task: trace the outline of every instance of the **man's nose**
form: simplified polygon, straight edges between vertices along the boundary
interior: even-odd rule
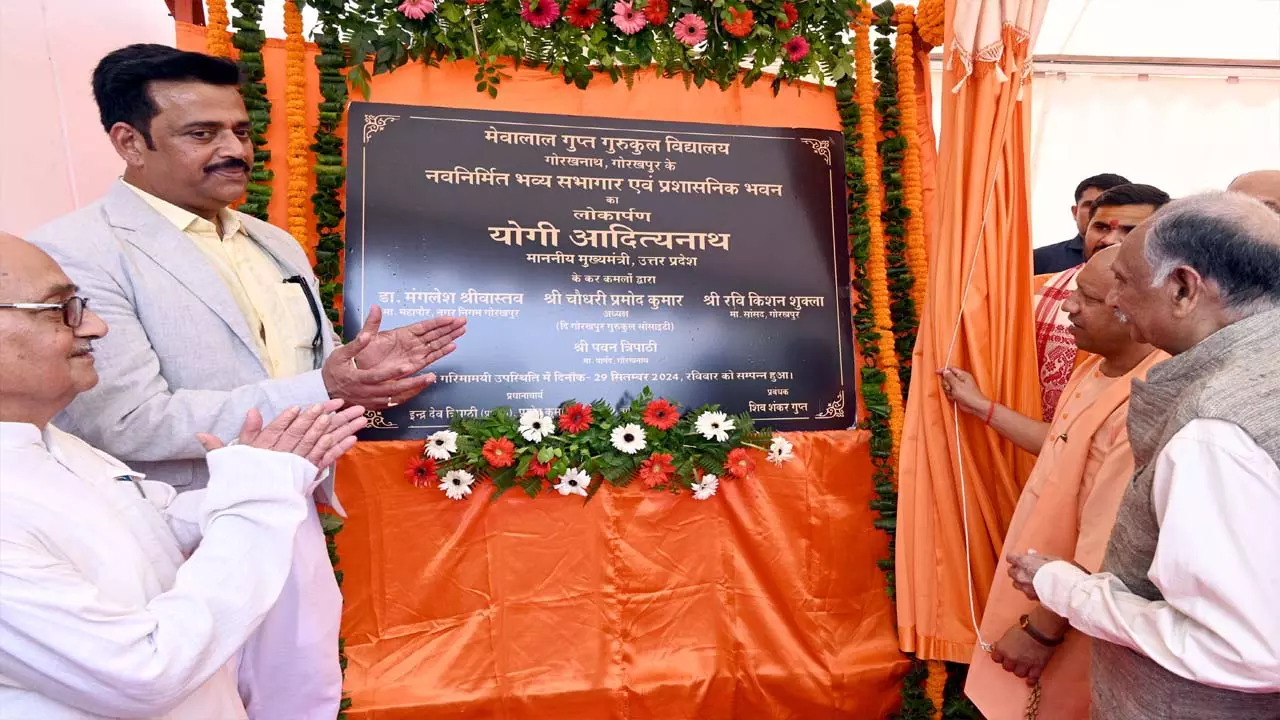
[[[75,330],[75,336],[82,338],[98,338],[106,335],[109,330],[107,325],[103,319],[99,315],[92,311],[85,309],[80,324]]]

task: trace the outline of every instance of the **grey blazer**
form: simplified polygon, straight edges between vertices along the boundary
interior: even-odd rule
[[[196,432],[210,433],[228,441],[237,435],[248,409],[257,407],[267,421],[291,406],[320,402],[329,399],[318,369],[293,377],[271,380],[244,317],[225,283],[188,237],[118,180],[102,200],[55,220],[31,233],[28,239],[52,255],[89,301],[89,308],[105,320],[110,332],[94,345],[100,384],[81,395],[54,421],[56,425],[121,460],[150,479],[166,482],[182,491],[203,487],[209,478]],[[281,269],[281,277],[302,276],[318,303],[318,284],[301,247],[284,231],[243,214],[239,215],[247,234],[273,257]],[[321,346],[315,365],[316,369],[337,343],[332,326],[322,313]]]

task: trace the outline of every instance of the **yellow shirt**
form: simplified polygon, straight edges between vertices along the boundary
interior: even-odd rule
[[[270,376],[274,378],[297,375],[315,369],[312,345],[316,330],[315,320],[304,289],[296,283],[284,283],[285,270],[256,242],[249,237],[236,214],[228,209],[220,210],[217,224],[125,183],[128,187],[189,238],[223,280],[243,315],[256,342],[258,354]]]

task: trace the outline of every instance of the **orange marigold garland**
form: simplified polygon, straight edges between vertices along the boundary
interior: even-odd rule
[[[868,291],[870,295],[875,328],[883,339],[894,338],[890,306],[891,301],[888,284],[886,243],[881,215],[883,208],[883,188],[880,177],[879,157],[873,141],[876,136],[876,94],[872,81],[872,59],[869,30],[875,18],[870,8],[864,7],[854,25],[855,76],[859,79],[855,88],[856,100],[860,110],[861,151],[864,179],[867,189],[867,220],[869,224],[869,250],[867,264]],[[879,342],[877,357],[879,369],[884,373],[884,391],[889,409],[889,424],[892,441],[892,457],[896,460],[902,436],[904,411],[902,400],[903,392],[898,370],[898,359],[892,342]]]
[[[306,53],[301,12],[295,0],[286,0],[284,20],[286,59],[286,125],[288,137],[287,164],[288,172],[286,228],[300,245],[309,250],[307,205],[309,201],[309,181],[311,165],[306,119],[306,76],[305,57]]]
[[[944,41],[945,0],[920,0],[919,4],[915,11],[915,23],[920,37],[922,41],[933,47],[940,47]]]
[[[903,159],[903,203],[909,213],[907,220],[907,259],[910,272],[914,279],[913,296],[918,314],[923,309],[928,279],[928,265],[923,212],[923,187],[921,153],[915,132],[918,122],[915,92],[914,42],[913,37],[915,11],[912,6],[900,4],[896,6],[898,26],[895,51],[897,68],[899,109],[901,120],[901,136],[905,145],[905,155]]]
[[[207,0],[206,51],[209,55],[226,58],[232,58],[231,34],[227,29],[230,21],[226,0]]]

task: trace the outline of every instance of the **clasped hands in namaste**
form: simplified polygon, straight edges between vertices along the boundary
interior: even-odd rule
[[[392,330],[380,331],[382,312],[379,306],[373,305],[357,338],[333,351],[322,367],[322,379],[331,398],[343,400],[348,406],[359,405],[372,411],[398,405],[414,397],[437,380],[434,373],[417,374],[431,364],[456,350],[455,341],[465,333],[466,319],[451,317],[437,317]]]

